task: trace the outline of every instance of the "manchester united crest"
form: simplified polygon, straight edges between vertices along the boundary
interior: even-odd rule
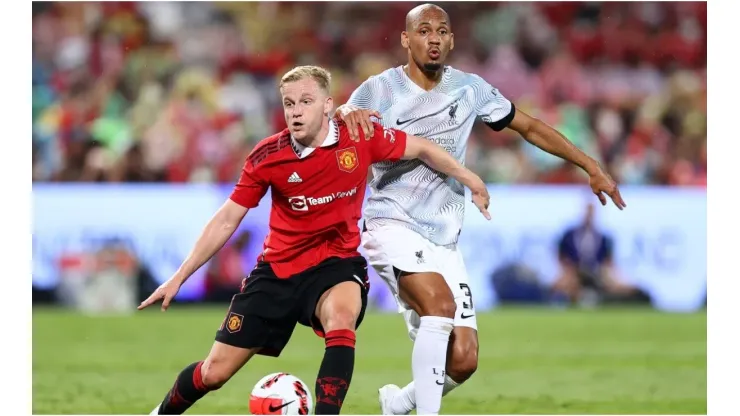
[[[233,333],[237,332],[242,329],[243,316],[232,312],[229,315],[227,319],[226,325],[228,332]]]
[[[338,165],[340,169],[345,172],[350,173],[354,171],[358,165],[358,158],[355,147],[348,148],[336,151],[337,157]]]

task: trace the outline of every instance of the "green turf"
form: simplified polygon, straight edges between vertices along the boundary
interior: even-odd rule
[[[551,414],[556,413],[597,414],[706,414],[706,314],[672,315],[642,310],[569,311],[536,309],[499,310],[478,316],[481,344],[479,369],[472,379],[443,400],[442,414]],[[33,414],[147,414],[161,399],[182,367],[205,356],[223,316],[223,310],[175,306],[166,313],[157,311],[137,313],[134,317],[86,317],[54,309],[35,309],[33,316]],[[344,409],[345,414],[378,414],[377,388],[387,383],[405,384],[410,378],[410,355],[412,346],[400,315],[369,314],[359,333],[355,374]],[[279,359],[257,357],[222,389],[209,395],[191,409],[193,414],[248,414],[247,398],[254,383],[269,372],[290,371],[312,386],[323,352],[323,343],[308,328],[298,327],[291,343]]]

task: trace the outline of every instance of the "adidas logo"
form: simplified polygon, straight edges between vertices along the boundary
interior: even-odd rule
[[[295,172],[294,172],[289,176],[288,181],[288,183],[298,183],[302,182],[302,180],[299,175]]]

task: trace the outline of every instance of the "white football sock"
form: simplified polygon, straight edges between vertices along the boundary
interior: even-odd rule
[[[425,316],[420,319],[419,329],[414,344],[412,355],[412,371],[415,387],[415,399],[418,415],[436,415],[440,412],[442,393],[444,384],[447,350],[451,332],[453,328],[453,319],[435,316]]]
[[[413,381],[400,390],[398,394],[394,396],[391,402],[391,409],[393,413],[397,415],[408,414],[414,409],[416,408],[414,383]],[[446,395],[461,384],[456,382],[446,375],[442,393],[442,397]]]

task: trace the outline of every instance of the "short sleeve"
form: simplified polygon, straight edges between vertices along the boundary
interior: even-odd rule
[[[247,158],[238,181],[233,190],[230,196],[231,200],[244,207],[249,209],[257,207],[260,201],[266,193],[269,187],[269,181],[261,165],[254,166],[252,155]]]
[[[494,87],[477,75],[471,75],[475,99],[475,109],[477,116],[492,129],[496,131],[500,131],[507,127],[513,119],[516,111],[515,106]]]
[[[366,142],[370,147],[370,151],[372,163],[383,161],[396,161],[402,158],[406,149],[407,134],[403,131],[390,128],[385,128],[378,123],[373,123],[374,127],[374,136],[370,141]],[[360,130],[360,135],[363,135],[362,130]],[[361,137],[361,141],[364,141],[364,137]]]
[[[377,76],[373,76],[364,81],[358,88],[354,90],[347,102],[347,104],[363,109],[370,110],[375,110],[381,112],[385,111],[391,102],[390,95],[384,85],[383,81]]]

